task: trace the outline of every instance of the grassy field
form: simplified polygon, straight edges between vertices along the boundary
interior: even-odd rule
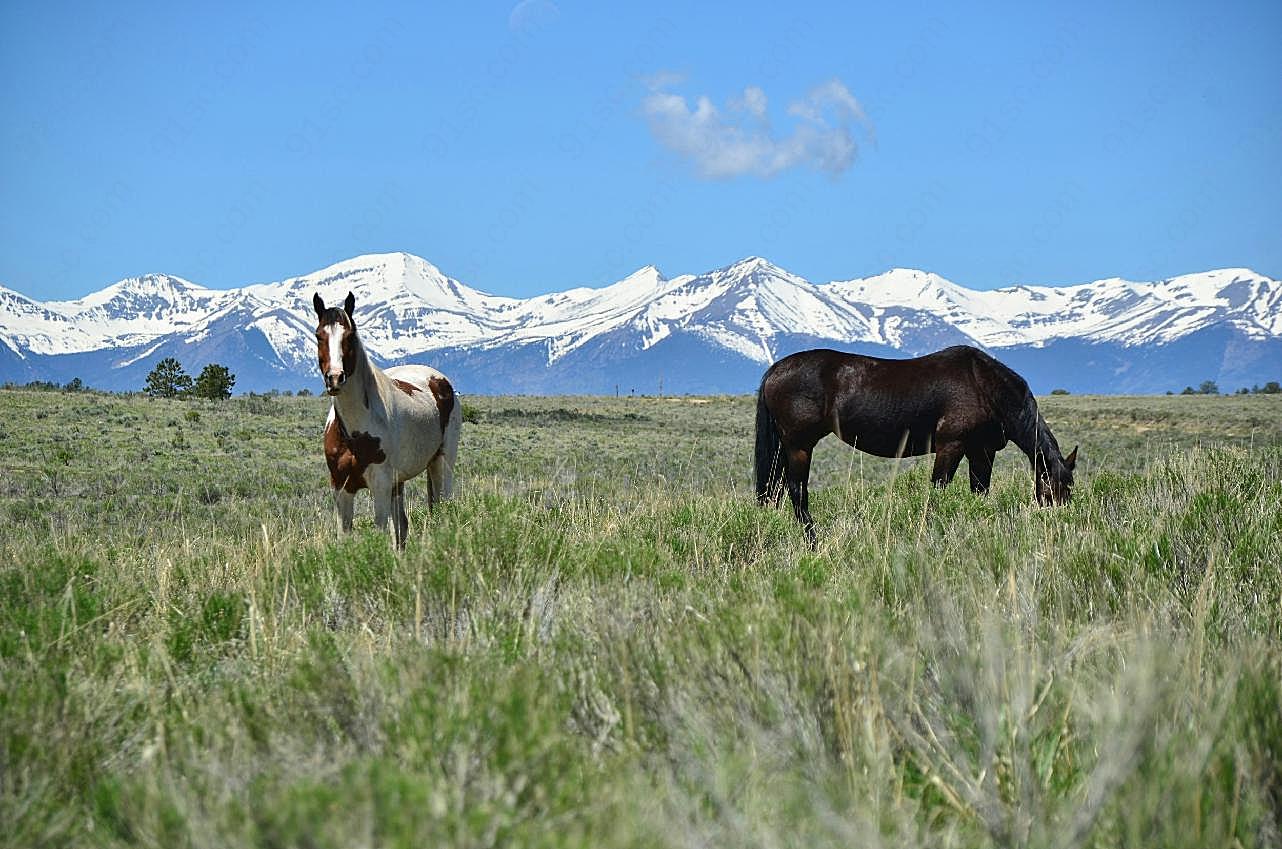
[[[357,533],[338,540],[320,445],[324,398],[238,398],[220,404],[6,390],[0,399],[0,841],[12,846],[305,847],[444,846],[1279,847],[1282,831],[1282,397],[1045,398],[1042,409],[1065,449],[1082,444],[1075,500],[1066,509],[1034,509],[1027,461],[1012,447],[1001,453],[990,497],[972,496],[961,481],[932,492],[923,463],[876,460],[825,442],[817,453],[811,504],[822,534],[818,551],[808,551],[788,512],[757,509],[750,496],[752,399],[468,398],[456,500],[429,516],[421,482],[410,485],[411,539],[400,556],[371,527],[368,495],[358,501]]]

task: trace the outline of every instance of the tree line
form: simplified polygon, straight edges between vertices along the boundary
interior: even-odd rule
[[[175,357],[166,357],[158,362],[146,379],[144,391],[148,396],[162,398],[193,397],[220,400],[230,397],[236,378],[227,367],[215,363],[207,364],[194,381]]]
[[[1255,394],[1282,394],[1282,385],[1277,381],[1268,381],[1262,388],[1258,383],[1251,388],[1243,387],[1239,388],[1234,394],[1240,395]],[[1179,395],[1217,395],[1222,394],[1216,382],[1212,380],[1204,380],[1196,389],[1189,385],[1180,391]],[[1176,394],[1168,390],[1167,395]]]
[[[229,398],[236,380],[235,375],[224,365],[213,363],[207,365],[194,380],[175,357],[166,357],[158,362],[146,379],[144,393],[151,397],[169,398],[188,397],[215,399]],[[41,390],[84,391],[89,388],[77,376],[63,386],[51,381],[37,380],[28,382],[21,388]],[[1168,390],[1166,395],[1221,395],[1221,391],[1214,380],[1204,380],[1197,387],[1187,386],[1178,393]],[[1241,387],[1234,394],[1240,395],[1255,394],[1282,394],[1282,383],[1276,380],[1266,382],[1263,386]],[[1055,395],[1068,395],[1068,390],[1056,388],[1050,394]],[[12,382],[5,382],[1,388],[8,389],[20,388]],[[296,393],[301,396],[311,395],[311,390],[303,389]],[[274,390],[270,394],[280,394]]]

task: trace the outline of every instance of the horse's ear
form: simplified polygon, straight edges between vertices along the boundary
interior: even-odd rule
[[[319,293],[314,293],[313,304],[318,318],[322,317],[326,308],[323,300]]]
[[[1075,468],[1079,446],[1075,446],[1072,452],[1065,458],[1064,462],[1067,468],[1071,471]]]
[[[349,291],[344,302],[344,309],[349,318],[353,317],[354,307],[355,303],[354,294],[350,291]]]

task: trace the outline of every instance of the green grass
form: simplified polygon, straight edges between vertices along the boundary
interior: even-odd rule
[[[1282,398],[1046,398],[1042,408],[1064,447],[1082,443],[1076,498],[1066,509],[1034,509],[1027,461],[1012,447],[1001,453],[990,497],[930,488],[922,461],[881,461],[823,442],[816,456],[812,505],[822,541],[810,552],[788,512],[755,508],[750,492],[752,399],[469,398],[455,501],[428,515],[421,482],[410,485],[411,542],[399,556],[371,526],[368,495],[358,500],[357,533],[339,540],[320,450],[323,398],[246,398],[220,403],[13,391],[0,393],[0,839],[12,846],[498,846],[1275,847],[1282,837]]]

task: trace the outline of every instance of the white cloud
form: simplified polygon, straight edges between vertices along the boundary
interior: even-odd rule
[[[655,140],[691,162],[701,177],[712,179],[750,175],[769,177],[794,167],[807,166],[836,176],[851,168],[859,152],[854,130],[859,127],[871,140],[874,131],[861,106],[841,81],[834,79],[812,89],[805,97],[787,105],[786,112],[797,119],[789,134],[777,134],[769,122],[766,93],[757,86],[747,86],[741,96],[731,98],[722,112],[705,95],[689,103],[685,97],[667,90],[681,81],[675,75],[660,73],[649,79],[651,91],[643,101],[643,111]]]
[[[559,16],[560,10],[556,3],[551,0],[520,0],[510,11],[508,22],[509,29],[515,31],[539,29],[555,21]]]
[[[766,116],[767,98],[763,90],[754,86],[750,86],[745,89],[742,97],[731,101],[732,108],[744,111],[761,120],[765,120]]]

